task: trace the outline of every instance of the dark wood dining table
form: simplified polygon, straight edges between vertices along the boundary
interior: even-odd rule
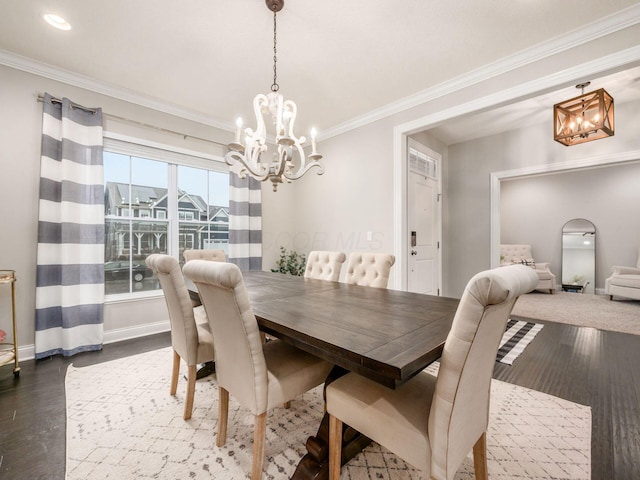
[[[459,302],[455,299],[384,289],[359,286],[260,271],[245,271],[243,276],[254,313],[262,331],[337,365],[324,385],[348,371],[356,372],[390,388],[396,388],[439,358]],[[318,432],[307,440],[307,453],[299,464],[292,479],[310,478],[319,479],[327,478],[328,464],[328,416],[325,415]],[[344,434],[343,462],[351,458],[367,445],[370,440],[346,428]],[[187,282],[193,298],[197,298],[197,290]]]

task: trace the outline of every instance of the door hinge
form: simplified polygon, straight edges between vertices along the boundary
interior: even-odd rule
[[[440,202],[442,194],[440,193],[438,193],[437,196],[437,202]]]
[[[441,242],[437,241],[437,249],[440,249],[440,243]]]
[[[438,287],[437,292],[437,296],[440,296],[440,290]]]

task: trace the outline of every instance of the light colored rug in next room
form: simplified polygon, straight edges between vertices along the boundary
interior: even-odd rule
[[[545,320],[579,326],[590,327],[598,329],[640,335],[640,301],[615,297],[614,300],[609,300],[609,296],[584,294],[564,292],[556,292],[552,294],[536,292],[520,296],[513,310],[512,315],[533,319]]]
[[[114,361],[81,368],[69,367],[66,378],[67,422],[67,480],[134,479],[202,479],[233,480],[249,478],[252,446],[253,417],[231,398],[227,442],[221,449],[215,446],[217,423],[217,387],[214,374],[197,382],[193,416],[188,422],[182,419],[185,383],[181,375],[176,398],[168,394],[172,354],[167,348]],[[487,439],[489,476],[493,480],[531,479],[561,479],[590,480],[591,409],[545,394],[494,380],[492,386],[491,416]],[[263,479],[268,480],[289,479],[303,454],[306,438],[315,433],[323,413],[322,391],[320,386],[293,401],[290,409],[277,408],[268,415]],[[378,445],[372,444],[343,468],[342,479],[423,479],[421,473]],[[456,480],[474,479],[472,459],[468,457],[456,476]],[[435,372],[436,365],[429,368]]]

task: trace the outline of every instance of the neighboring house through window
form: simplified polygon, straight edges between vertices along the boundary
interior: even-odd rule
[[[104,160],[105,182],[105,293],[109,295],[160,290],[159,282],[145,264],[146,257],[153,253],[163,253],[175,256],[182,262],[182,252],[186,249],[217,248],[228,252],[228,207],[229,203],[228,172],[226,165],[222,162],[158,149],[132,143],[105,139]]]

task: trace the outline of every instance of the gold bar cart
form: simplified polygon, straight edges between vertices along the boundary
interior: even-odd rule
[[[13,361],[14,363],[14,370],[13,368],[14,377],[19,378],[20,370],[18,356],[18,346],[16,320],[15,309],[15,284],[16,278],[14,270],[0,270],[0,285],[11,284],[12,323],[13,333],[13,343],[0,343],[0,366],[5,365]]]

